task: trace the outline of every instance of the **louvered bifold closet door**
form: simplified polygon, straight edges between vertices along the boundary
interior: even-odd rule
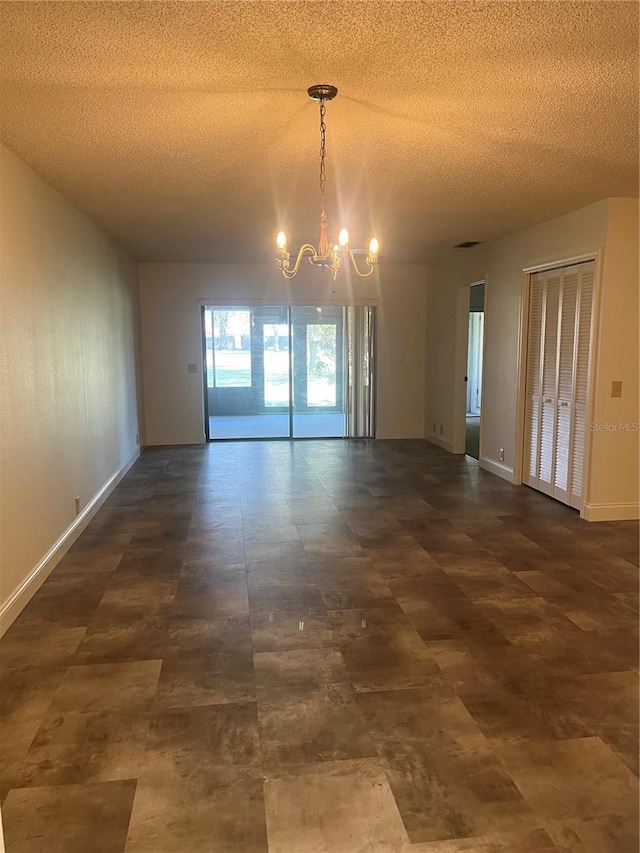
[[[540,431],[538,477],[537,489],[553,496],[554,480],[557,402],[558,322],[560,295],[561,272],[556,270],[546,273],[546,279],[542,335],[541,394]]]
[[[584,480],[587,425],[587,408],[589,361],[593,305],[593,297],[595,277],[595,263],[581,264],[579,270],[577,316],[576,330],[574,407],[572,425],[571,448],[571,461],[569,479],[570,484],[569,505],[581,509],[584,499]]]
[[[540,383],[541,369],[541,346],[544,291],[546,273],[536,273],[531,276],[530,283],[527,352],[527,364],[525,398],[524,438],[523,482],[537,489],[538,483],[539,439],[541,391]]]
[[[582,508],[584,496],[585,459],[590,346],[592,327],[595,263],[591,261],[564,268],[531,274],[530,286],[525,405],[523,482],[578,509]]]
[[[569,474],[571,451],[571,439],[573,431],[574,355],[574,349],[579,268],[575,267],[563,270],[560,290],[558,350],[557,359],[557,373],[558,377],[557,394],[556,432],[554,445],[554,481],[553,498],[569,503]]]

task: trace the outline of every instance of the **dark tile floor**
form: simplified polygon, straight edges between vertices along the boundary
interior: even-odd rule
[[[487,853],[559,850],[575,853],[637,853],[637,704],[638,540],[636,523],[587,524],[562,504],[481,471],[473,459],[453,456],[421,441],[233,443],[145,452],[0,643],[0,799],[10,853],[350,853]]]
[[[465,453],[478,461],[480,457],[479,445],[480,431],[480,416],[466,414],[465,442]]]

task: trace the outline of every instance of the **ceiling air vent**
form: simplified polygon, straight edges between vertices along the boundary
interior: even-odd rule
[[[465,241],[455,245],[454,248],[469,248],[479,244],[484,241]]]

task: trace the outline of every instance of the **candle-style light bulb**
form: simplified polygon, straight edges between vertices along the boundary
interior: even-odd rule
[[[349,241],[349,235],[347,229],[343,228],[339,234],[338,240],[340,247],[344,248],[348,247]]]
[[[281,230],[277,233],[276,242],[277,248],[279,252],[286,252],[286,247],[287,241],[285,232]]]
[[[369,249],[369,254],[370,258],[377,258],[379,251],[379,241],[374,237],[370,240]]]

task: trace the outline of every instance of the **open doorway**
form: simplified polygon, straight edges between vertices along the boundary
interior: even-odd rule
[[[469,324],[468,333],[466,407],[465,442],[465,454],[478,460],[480,456],[480,425],[482,398],[482,370],[484,335],[484,281],[470,286],[469,291]]]

